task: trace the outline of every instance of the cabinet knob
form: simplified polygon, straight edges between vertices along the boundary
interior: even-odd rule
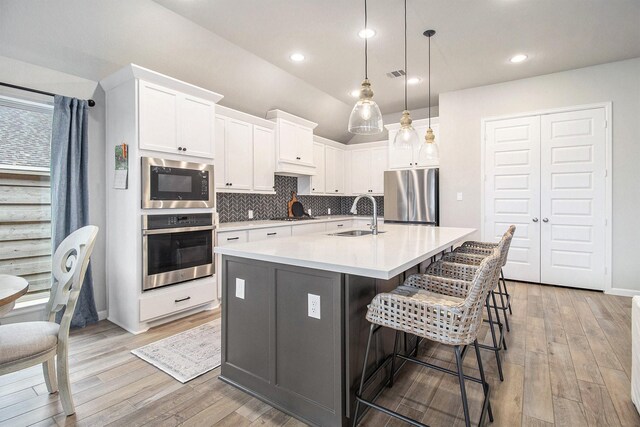
[[[231,186],[234,184],[230,183],[228,184]]]
[[[335,192],[338,192],[338,189],[336,189]]]
[[[182,151],[187,151],[187,149],[188,148],[184,147],[183,146]]]
[[[548,218],[544,218],[543,221],[544,222],[546,223],[550,221],[549,220]]]
[[[182,147],[178,147],[178,151],[182,151]]]
[[[312,188],[312,191],[315,191],[315,188]]]
[[[301,157],[296,157],[297,160],[301,160]]]
[[[535,218],[534,218],[531,220],[535,223],[537,223],[539,221],[537,217]]]

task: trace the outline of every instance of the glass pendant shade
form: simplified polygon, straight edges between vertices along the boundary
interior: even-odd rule
[[[365,79],[362,84],[360,98],[354,107],[349,118],[348,128],[349,132],[356,134],[367,135],[377,134],[383,132],[383,123],[381,111],[375,101],[372,100],[373,92],[370,87],[369,81]]]
[[[419,152],[419,164],[424,164],[432,162],[439,162],[439,149],[437,144],[435,141],[435,137],[431,128],[429,127],[426,133],[425,138],[425,142],[421,146]]]
[[[402,115],[401,122],[400,120],[401,126],[395,136],[393,144],[395,148],[404,149],[408,150],[419,144],[419,137],[416,131],[412,125],[412,120],[411,120],[409,111],[405,110]]]

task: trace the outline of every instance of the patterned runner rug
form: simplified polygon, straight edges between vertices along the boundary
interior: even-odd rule
[[[163,339],[131,351],[135,355],[167,373],[183,383],[187,382],[221,365],[221,320],[217,319],[197,327]]]

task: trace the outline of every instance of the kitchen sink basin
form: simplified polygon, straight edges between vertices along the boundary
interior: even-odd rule
[[[351,230],[347,231],[328,234],[331,236],[337,236],[354,237],[373,234],[374,233],[370,230]],[[384,233],[384,231],[378,231],[378,234]]]

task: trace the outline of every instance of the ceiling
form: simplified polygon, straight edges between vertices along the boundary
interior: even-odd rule
[[[345,129],[354,100],[347,92],[358,87],[363,77],[363,40],[356,35],[363,26],[363,0],[57,0],[51,3],[38,0],[0,0],[0,55],[98,82],[127,63],[134,63],[225,95],[220,104],[263,117],[268,109],[279,108],[318,123],[317,134],[342,142],[358,142]],[[437,105],[438,93],[539,75],[640,56],[640,0],[408,0],[409,74],[424,77],[422,83],[409,88],[409,108],[414,111],[427,105],[427,44],[422,32],[429,27],[438,31],[432,41],[432,104]],[[370,41],[370,75],[376,99],[387,121],[403,109],[403,79],[387,79],[386,72],[403,68],[403,13],[401,0],[369,0],[370,26],[378,32]],[[15,76],[0,68],[0,80],[28,86],[33,85],[28,75]],[[520,52],[530,55],[527,61],[516,65],[508,63],[509,57]],[[292,63],[288,56],[296,50],[307,55],[303,63]]]
[[[425,29],[435,29],[437,33],[432,40],[432,102],[437,104],[437,93],[518,79],[640,56],[640,0],[408,0],[408,30],[409,74],[423,77],[422,83],[409,87],[409,108],[425,107],[427,103],[427,40],[422,34]],[[153,0],[272,63],[336,98],[352,105],[354,101],[347,92],[358,87],[363,77],[363,40],[356,35],[363,26],[363,1],[329,0],[273,0],[267,1],[209,0]],[[369,77],[383,114],[403,110],[403,78],[389,79],[386,72],[403,68],[403,2],[399,0],[368,0],[369,24],[377,33],[369,42]],[[520,64],[511,64],[508,59],[517,53],[526,53],[530,59]],[[301,52],[307,57],[303,63],[294,63],[288,58],[292,52]]]

